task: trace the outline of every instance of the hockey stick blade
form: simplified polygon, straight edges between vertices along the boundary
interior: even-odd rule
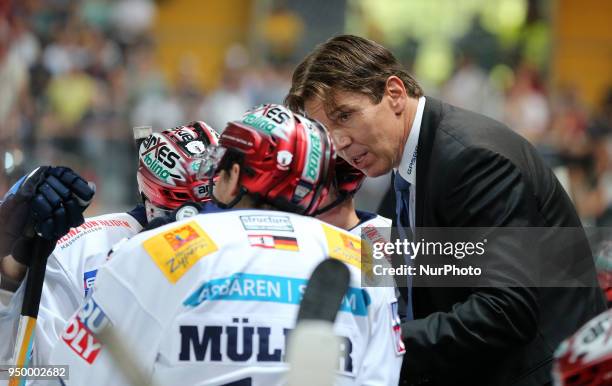
[[[335,259],[329,258],[319,264],[312,273],[302,299],[298,313],[297,322],[310,319],[327,321],[333,323],[339,310],[342,300],[346,293],[349,285],[350,275],[349,271],[345,264]]]

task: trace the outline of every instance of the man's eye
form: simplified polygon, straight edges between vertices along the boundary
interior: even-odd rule
[[[341,112],[338,116],[338,120],[341,122],[345,122],[349,119],[351,114],[348,112]]]

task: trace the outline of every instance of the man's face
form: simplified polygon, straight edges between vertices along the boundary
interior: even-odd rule
[[[236,189],[235,182],[230,178],[230,174],[224,170],[219,173],[218,177],[215,181],[213,189],[213,193],[215,198],[220,202],[225,204],[229,204],[236,196],[234,193]]]
[[[323,123],[329,130],[339,155],[352,165],[368,176],[373,177],[383,175],[399,164],[405,140],[404,114],[397,114],[394,110],[389,96],[385,94],[380,103],[374,104],[370,98],[363,94],[351,92],[335,92],[335,108],[331,111],[326,111],[323,102],[320,98],[313,98],[306,101],[305,108],[307,115]]]

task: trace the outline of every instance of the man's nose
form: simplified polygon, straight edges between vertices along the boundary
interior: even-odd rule
[[[339,151],[351,145],[351,140],[349,136],[339,133],[333,133],[332,135],[332,139],[338,151]]]

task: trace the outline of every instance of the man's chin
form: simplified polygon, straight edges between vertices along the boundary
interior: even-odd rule
[[[375,163],[373,164],[368,166],[362,169],[359,169],[368,177],[378,177],[384,175],[388,172],[387,168],[384,167],[384,165]]]

